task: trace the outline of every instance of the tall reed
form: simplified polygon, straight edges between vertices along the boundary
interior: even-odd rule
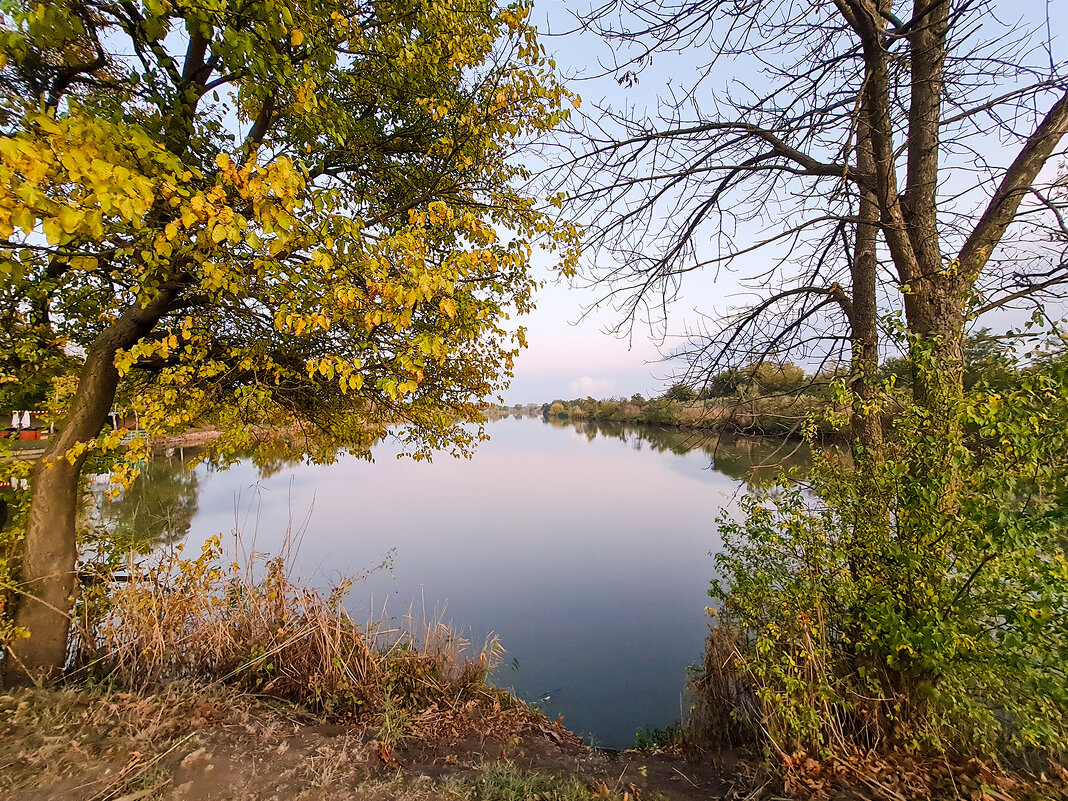
[[[223,684],[296,703],[333,718],[379,720],[386,714],[410,717],[432,707],[445,711],[484,697],[499,705],[499,693],[486,686],[486,677],[501,650],[494,640],[473,654],[463,638],[439,620],[416,616],[412,609],[394,625],[384,621],[357,623],[345,608],[343,601],[360,576],[345,581],[328,593],[296,585],[290,578],[291,549],[288,542],[276,558],[227,561],[218,535],[204,543],[198,556],[187,557],[180,546],[130,567],[125,581],[114,583],[95,604],[85,603],[76,628],[72,665],[77,673],[137,688],[185,680]]]

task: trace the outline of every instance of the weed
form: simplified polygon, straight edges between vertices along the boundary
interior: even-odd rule
[[[125,689],[150,688],[185,680],[219,684],[298,704],[332,720],[355,720],[380,726],[384,738],[396,743],[417,714],[428,726],[427,709],[444,715],[474,701],[502,708],[497,692],[486,688],[486,677],[500,651],[494,642],[472,656],[465,640],[438,620],[420,620],[410,611],[395,625],[355,622],[341,603],[358,576],[326,594],[294,585],[289,577],[287,548],[279,558],[243,565],[225,560],[219,537],[213,537],[190,559],[179,546],[147,564],[132,566],[126,581],[112,591],[100,616],[80,620],[75,639],[74,675],[82,680]]]
[[[657,749],[667,751],[679,751],[687,745],[687,732],[681,723],[677,722],[663,728],[639,728],[635,735],[635,749],[642,750],[648,750]]]
[[[594,798],[607,799],[620,799],[625,794],[621,791],[614,791],[601,781],[591,785],[582,777],[566,773],[536,773],[523,770],[508,762],[498,762],[486,766],[473,776],[452,780],[446,783],[446,789],[450,794],[466,801],[589,801]]]
[[[412,715],[405,710],[395,701],[393,693],[387,692],[383,699],[383,709],[378,730],[378,739],[391,746],[397,745],[403,742]]]

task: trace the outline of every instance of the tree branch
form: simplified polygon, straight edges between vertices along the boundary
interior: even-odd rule
[[[1068,131],[1068,92],[1052,107],[1036,130],[1028,139],[1008,170],[978,222],[960,250],[958,258],[960,272],[968,280],[975,281],[1015,217],[1022,200],[1062,138]]]

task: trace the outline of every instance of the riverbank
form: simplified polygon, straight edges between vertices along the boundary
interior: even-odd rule
[[[604,751],[587,747],[559,723],[546,721],[529,710],[523,714],[471,708],[444,727],[417,728],[400,740],[384,739],[380,728],[326,722],[300,707],[218,687],[175,683],[153,693],[103,692],[100,687],[19,690],[0,696],[0,797],[12,801],[476,801],[781,801],[810,799],[910,801],[914,799],[977,799],[981,801],[1063,801],[1068,798],[1068,770],[1053,762],[1013,771],[966,756],[918,757],[904,752],[856,754],[854,758],[820,761],[803,754],[786,757],[779,768],[763,762],[757,754],[735,751],[697,754],[697,761],[659,750]]]
[[[588,799],[690,801],[744,796],[753,774],[748,770],[728,774],[711,764],[690,766],[681,756],[646,752],[613,753],[590,749],[560,724],[540,719],[528,709],[522,714],[472,707],[445,727],[430,727],[392,743],[376,728],[326,723],[295,705],[272,703],[253,695],[237,695],[222,689],[172,686],[155,694],[101,693],[83,689],[21,691],[0,697],[0,796],[15,801],[134,801],[138,799],[221,801],[372,799],[487,801],[491,798],[572,801]]]
[[[158,451],[178,448],[203,446],[218,439],[222,434],[216,430],[209,428],[196,428],[176,435],[152,438],[151,442],[154,449]],[[46,448],[46,442],[37,440],[18,443],[21,447],[13,448],[11,454],[12,458],[24,461],[33,461],[39,458],[44,452]]]
[[[730,433],[773,436],[783,438],[800,437],[808,428],[822,435],[832,435],[840,429],[838,424],[847,419],[848,409],[839,407],[823,396],[807,394],[699,399],[680,401],[666,397],[650,400],[637,396],[597,401],[591,398],[568,401],[557,400],[543,405],[542,415],[547,419],[575,422],[588,421],[676,427],[718,433]]]

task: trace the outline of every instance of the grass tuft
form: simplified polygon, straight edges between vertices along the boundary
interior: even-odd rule
[[[592,801],[597,798],[606,801],[617,801],[636,798],[636,791],[632,786],[611,788],[603,780],[592,783],[580,776],[564,772],[550,773],[540,773],[524,770],[509,762],[497,762],[485,766],[476,774],[450,780],[444,785],[448,795],[466,801]],[[662,801],[662,796],[643,796],[644,801]]]
[[[131,566],[127,579],[95,602],[95,613],[82,615],[75,638],[74,675],[85,681],[123,689],[147,690],[177,682],[217,685],[291,702],[329,720],[359,722],[378,727],[383,741],[400,742],[408,734],[433,729],[475,707],[512,708],[528,716],[534,714],[485,684],[500,649],[494,641],[472,654],[467,641],[439,620],[418,620],[411,610],[396,626],[380,622],[356,623],[342,603],[358,576],[326,594],[295,585],[289,577],[287,548],[281,557],[254,564],[226,563],[218,536],[205,543],[199,555],[189,558],[178,547],[147,564]]]

